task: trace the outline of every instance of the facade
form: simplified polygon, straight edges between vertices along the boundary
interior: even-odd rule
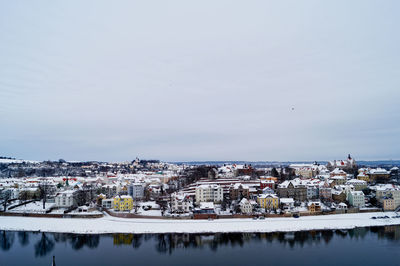
[[[134,200],[138,200],[143,198],[144,196],[144,188],[145,188],[144,184],[140,183],[133,183],[128,186],[128,195],[132,197]]]
[[[301,201],[305,201],[307,198],[307,189],[305,185],[301,184],[299,179],[295,180],[287,181],[285,181],[278,185],[277,192],[279,198],[293,198],[294,200]]]
[[[366,173],[362,172],[358,174],[357,179],[360,180],[364,181],[368,183],[370,182],[369,174],[368,176]]]
[[[332,200],[337,203],[345,202],[347,198],[346,192],[343,190],[332,190]]]
[[[244,198],[240,201],[240,203],[239,204],[241,212],[244,214],[251,214],[253,211],[253,207],[251,203],[250,203],[248,199]]]
[[[239,200],[243,198],[249,198],[249,187],[240,183],[237,183],[231,187],[229,193],[230,191],[230,198],[233,200]]]
[[[176,213],[189,213],[193,205],[190,199],[190,197],[184,194],[173,193],[171,196],[171,212]]]
[[[323,185],[319,188],[319,192],[320,198],[322,201],[332,201],[332,189],[327,181],[322,184]]]
[[[363,180],[353,179],[350,180],[346,182],[347,185],[351,185],[354,186],[354,190],[358,191],[362,191],[363,189],[367,188],[367,182]]]
[[[275,210],[279,208],[279,199],[277,195],[273,194],[262,194],[257,197],[257,202],[261,208],[268,210]]]
[[[293,209],[294,207],[294,199],[292,198],[280,198],[280,205],[281,209],[285,211],[289,211]]]
[[[219,203],[223,201],[223,189],[221,186],[217,185],[201,185],[195,188],[195,195],[196,201],[197,203],[204,202],[210,202]]]
[[[307,185],[307,198],[308,200],[312,199],[316,199],[319,198],[319,187],[316,185]]]
[[[312,201],[307,204],[309,212],[312,213],[320,212],[321,210],[321,202],[317,201]]]
[[[76,205],[75,196],[76,192],[72,190],[67,190],[69,191],[64,191],[57,194],[55,198],[55,203],[57,207],[65,208],[69,208],[75,205]]]
[[[260,188],[261,190],[267,187],[272,188],[270,189],[275,189],[275,181],[271,180],[261,180],[260,183]]]
[[[390,180],[390,172],[382,168],[376,168],[378,169],[373,169],[369,170],[367,174],[368,174],[370,181],[370,182],[385,183]]]
[[[376,189],[376,197],[377,201],[383,205],[383,200],[386,198],[392,198],[394,201],[395,208],[399,207],[400,205],[400,188],[390,185],[384,185],[386,186],[378,187]]]
[[[119,211],[131,211],[133,208],[133,201],[132,197],[127,195],[122,195],[124,196],[118,196],[114,197],[114,201],[113,202],[114,206],[114,210]]]
[[[109,209],[113,209],[114,207],[114,199],[103,199],[101,203],[103,209],[104,208]]]
[[[348,200],[350,205],[361,208],[361,207],[365,207],[365,197],[363,192],[361,191],[351,191],[348,195]]]
[[[332,176],[331,175],[330,180],[332,180],[332,184],[333,186],[338,185],[344,185],[346,183],[346,179],[347,173],[346,176]]]
[[[392,211],[396,209],[395,202],[396,201],[392,198],[384,198],[383,201],[383,207],[384,211]]]
[[[348,207],[346,206],[348,205],[342,202],[338,204],[337,209],[337,210],[346,211],[347,211]]]

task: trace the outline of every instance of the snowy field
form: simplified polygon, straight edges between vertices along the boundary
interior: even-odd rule
[[[82,234],[85,233],[93,234],[110,233],[206,233],[229,232],[271,232],[282,231],[280,232],[332,229],[350,229],[356,227],[378,226],[391,225],[400,225],[400,218],[376,219],[370,219],[374,216],[387,216],[391,217],[397,215],[395,212],[377,213],[369,213],[347,214],[319,216],[311,216],[296,218],[268,218],[264,220],[240,219],[194,220],[174,220],[152,219],[133,219],[119,218],[108,216],[101,218],[94,219],[66,218],[46,218],[14,217],[0,216],[0,230],[31,231],[76,233]]]
[[[46,203],[45,205],[45,209],[43,209],[43,202],[39,201],[37,201],[35,202],[27,203],[27,204],[17,207],[11,210],[8,210],[8,212],[19,212],[38,213],[46,213],[44,212],[55,204],[53,203]]]

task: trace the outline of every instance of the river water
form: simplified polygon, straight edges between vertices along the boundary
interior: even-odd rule
[[[54,254],[57,266],[64,265],[337,265],[400,265],[400,226],[388,226],[384,227],[358,228],[350,230],[336,230],[287,233],[241,233],[201,234],[118,234],[96,235],[82,235],[58,233],[45,233],[0,231],[0,265],[50,265]]]

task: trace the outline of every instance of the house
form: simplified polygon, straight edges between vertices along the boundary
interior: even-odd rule
[[[280,198],[280,205],[282,210],[289,211],[293,209],[294,207],[294,199],[292,198]]]
[[[392,198],[394,201],[395,208],[399,207],[400,205],[400,188],[396,186],[389,184],[385,184],[387,185],[380,185],[375,187],[376,194],[376,198],[379,203],[383,205],[383,200],[386,198]]]
[[[346,182],[346,185],[353,185],[355,190],[357,191],[361,191],[366,188],[367,188],[367,182],[363,180],[355,179],[351,179]]]
[[[337,177],[341,177],[345,178],[347,177],[347,173],[344,171],[338,168],[335,168],[331,173],[330,171],[330,176],[331,178],[337,176]]]
[[[346,201],[346,194],[345,190],[332,190],[332,200],[337,203],[341,203]]]
[[[323,201],[328,201],[328,202],[332,201],[332,188],[330,186],[328,181],[326,181],[321,184],[320,183],[319,191],[320,199]]]
[[[223,201],[223,189],[221,186],[213,184],[206,184],[196,187],[195,192],[196,203],[205,202],[210,202],[219,203]]]
[[[386,198],[386,196],[383,200],[383,210],[386,211],[392,211],[396,209],[395,202],[396,201],[392,198]]]
[[[112,199],[102,199],[101,204],[102,208],[109,209],[113,209],[114,207],[114,199],[110,198]]]
[[[186,213],[190,212],[190,211],[193,206],[192,202],[189,196],[185,194],[175,193],[174,192],[171,196],[171,212],[174,213]]]
[[[368,183],[370,182],[370,178],[369,177],[366,173],[362,172],[357,175],[357,179],[360,180],[364,181]]]
[[[279,198],[277,195],[273,194],[262,194],[257,197],[257,202],[261,208],[268,210],[275,210],[279,208]]]
[[[114,206],[114,210],[119,211],[131,211],[133,208],[133,200],[131,196],[125,195],[121,195],[123,196],[118,196],[114,197],[114,201],[113,202]]]
[[[274,190],[268,187],[267,187],[263,189],[262,190],[262,194],[274,194],[275,193]]]
[[[60,192],[56,195],[55,200],[55,205],[58,207],[65,208],[69,208],[76,205],[75,194],[76,196],[76,191],[72,190],[68,190],[66,191]]]
[[[348,195],[348,198],[349,204],[355,207],[362,208],[360,207],[365,207],[365,197],[363,192],[361,191],[350,191]]]
[[[332,186],[339,185],[344,185],[346,183],[347,173],[345,177],[343,176],[332,176],[329,178],[332,182],[331,184]]]
[[[200,202],[199,207],[195,208],[193,211],[193,217],[196,219],[200,219],[215,218],[218,216],[215,214],[214,203],[212,202]]]
[[[230,191],[230,198],[233,200],[239,200],[243,198],[243,197],[248,199],[249,197],[249,186],[239,183],[237,183],[230,187],[229,193]]]
[[[390,172],[382,168],[378,168],[374,169],[370,169],[367,173],[369,177],[370,181],[370,182],[385,183],[390,180]]]
[[[301,183],[301,180],[297,178],[297,179],[292,180],[288,181],[285,181],[278,185],[277,192],[279,198],[293,198],[294,200],[301,201],[305,201],[307,198],[307,189],[305,185]]]
[[[253,207],[251,203],[250,203],[248,199],[244,198],[240,201],[240,203],[239,204],[241,212],[244,214],[251,214],[253,211]]]
[[[308,203],[307,206],[310,213],[314,213],[322,211],[321,210],[321,202],[319,201],[312,201]]]
[[[347,211],[348,207],[346,206],[348,205],[342,202],[340,203],[339,203],[336,209],[338,210]]]
[[[260,180],[260,188],[261,190],[267,187],[269,187],[271,189],[275,189],[275,181],[273,180]]]
[[[128,186],[128,195],[130,195],[134,200],[138,200],[143,198],[144,196],[144,191],[145,185],[142,183],[133,183]]]
[[[307,191],[307,199],[317,199],[319,196],[319,187],[317,185],[313,184],[308,184],[306,185]]]

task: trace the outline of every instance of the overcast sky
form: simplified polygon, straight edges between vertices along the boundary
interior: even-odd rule
[[[342,159],[350,152],[356,159],[400,159],[400,15],[400,1],[220,1],[97,1],[2,1],[0,5],[0,155],[35,160],[53,159],[125,161],[136,157],[171,161],[208,160],[309,160]]]

